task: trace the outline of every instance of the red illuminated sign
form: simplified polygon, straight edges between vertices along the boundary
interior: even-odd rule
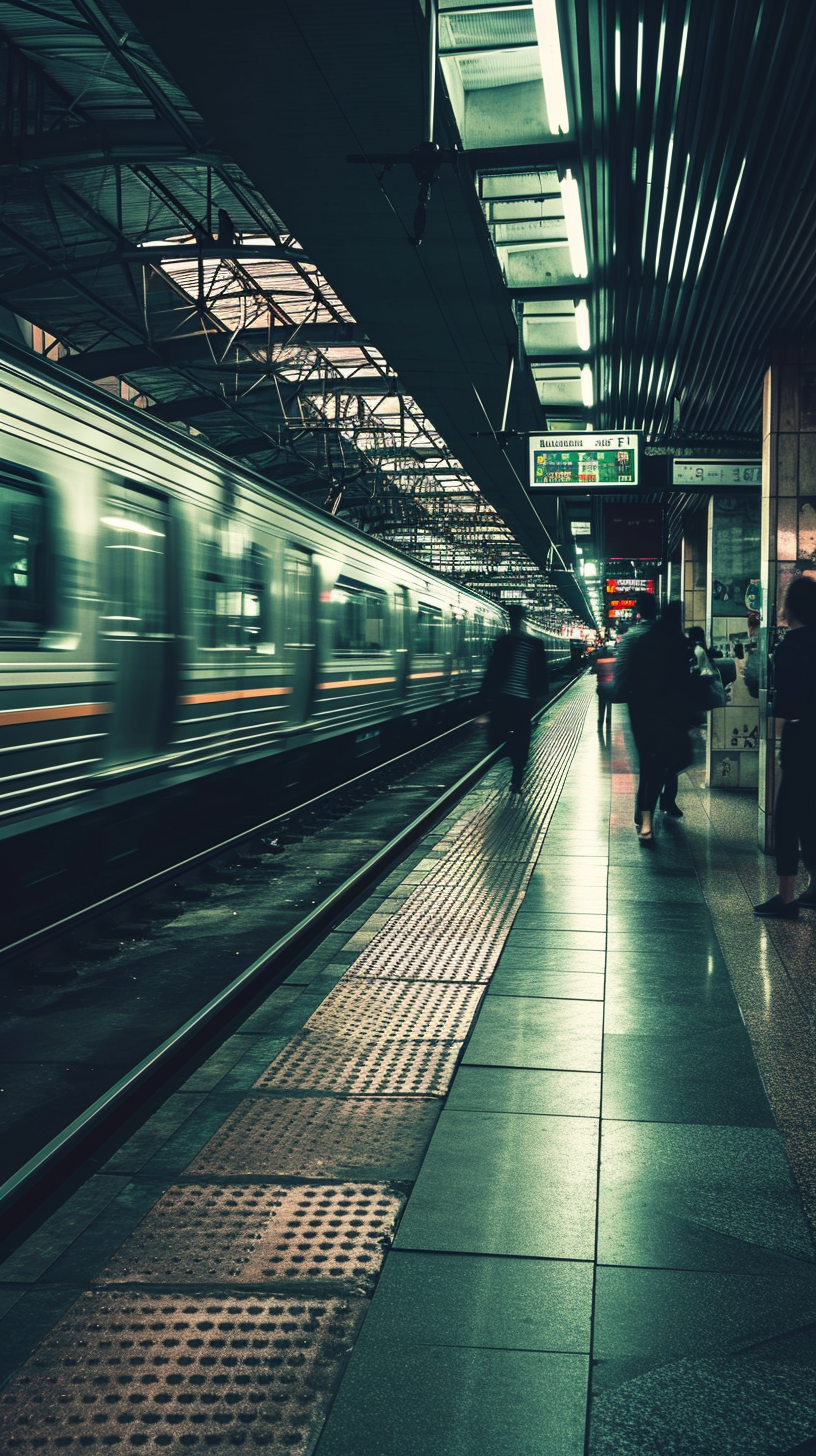
[[[624,578],[617,578],[613,579],[606,579],[606,594],[654,593],[655,588],[654,579]]]

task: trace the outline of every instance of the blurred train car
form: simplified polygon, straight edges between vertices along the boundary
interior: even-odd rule
[[[491,641],[505,623],[501,609],[231,463],[217,453],[11,345],[0,359],[0,839],[207,778],[225,769],[270,760],[307,765],[319,754],[358,754],[401,725],[418,726],[474,695]],[[546,635],[551,671],[569,663],[569,642]]]

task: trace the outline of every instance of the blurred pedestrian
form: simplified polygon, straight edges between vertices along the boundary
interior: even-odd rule
[[[593,655],[590,671],[596,676],[596,691],[598,702],[598,732],[603,736],[605,724],[611,731],[612,690],[614,681],[615,659],[614,644],[611,640],[600,645]]]
[[[792,919],[798,915],[799,907],[816,908],[816,579],[800,575],[788,585],[783,612],[789,628],[774,651],[774,716],[782,726],[780,752],[781,776],[774,812],[774,829],[778,892],[765,902],[754,907],[757,915],[769,918]],[[798,899],[794,896],[800,852],[809,876],[808,886]]]
[[[635,603],[636,625],[628,631],[618,650],[615,673],[614,700],[627,703],[639,761],[639,779],[635,809],[639,843],[650,847],[654,842],[653,817],[659,796],[668,776],[677,772],[690,761],[688,728],[690,675],[687,650],[681,633],[663,628],[656,620],[656,603],[653,594],[637,594]]]
[[[512,767],[511,793],[517,794],[521,792],[524,771],[529,753],[532,715],[537,704],[546,697],[548,686],[548,673],[546,653],[542,642],[526,632],[524,608],[514,603],[508,609],[511,631],[501,634],[495,641],[482,685],[477,698],[477,708],[490,714],[490,741],[492,748],[507,743]]]

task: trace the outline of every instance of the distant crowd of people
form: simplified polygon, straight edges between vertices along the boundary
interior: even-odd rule
[[[693,761],[691,730],[705,712],[726,702],[723,680],[734,680],[734,662],[716,663],[699,626],[683,634],[679,602],[667,602],[658,616],[656,597],[644,593],[636,597],[633,625],[616,641],[601,643],[589,657],[596,680],[599,735],[610,734],[613,703],[626,703],[638,758],[639,773],[634,811],[638,842],[645,847],[653,846],[656,810],[671,818],[684,817],[677,800],[678,774]],[[755,907],[755,914],[770,918],[795,918],[801,905],[816,908],[816,579],[801,575],[789,585],[783,610],[788,629],[775,651],[773,660],[774,712],[781,729],[781,781],[774,812],[778,893]],[[507,745],[512,766],[511,793],[520,794],[529,750],[533,713],[546,696],[549,679],[544,644],[526,631],[522,607],[509,608],[510,630],[496,640],[478,698],[478,709],[489,717],[491,746]],[[757,654],[751,653],[745,675],[749,690],[758,693]],[[809,875],[809,886],[797,897],[795,889],[800,855]],[[752,650],[759,619],[753,612],[749,621],[749,654]]]

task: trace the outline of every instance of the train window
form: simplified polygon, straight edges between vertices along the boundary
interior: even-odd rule
[[[432,654],[442,651],[443,625],[443,615],[441,610],[426,603],[419,603],[417,610],[415,641],[415,649],[417,653]]]
[[[45,497],[34,489],[25,489],[0,479],[0,636],[26,640],[41,635],[47,624],[47,605],[44,562],[45,552]]]
[[[331,594],[333,625],[333,644],[335,652],[379,652],[387,647],[387,629],[386,598],[384,593],[340,576]]]
[[[453,619],[453,655],[455,659],[463,659],[468,653],[467,635],[467,619],[455,612]]]
[[[252,542],[245,553],[244,562],[241,610],[243,645],[253,652],[268,651],[273,640],[269,590],[269,569],[266,553]]]
[[[285,630],[285,642],[287,646],[312,646],[314,642],[314,631],[313,568],[310,553],[296,548],[288,548],[285,554],[284,567]]]
[[[200,639],[203,647],[214,649],[236,649],[259,653],[272,642],[272,629],[266,553],[254,543],[248,543],[242,533],[233,527],[209,529],[200,539],[199,592]]]
[[[106,529],[102,539],[104,603],[101,625],[107,635],[123,638],[138,638],[164,635],[167,629],[166,554],[167,524],[166,512],[159,501],[143,497],[135,504],[135,492],[128,491],[126,497],[110,499],[101,523]]]

